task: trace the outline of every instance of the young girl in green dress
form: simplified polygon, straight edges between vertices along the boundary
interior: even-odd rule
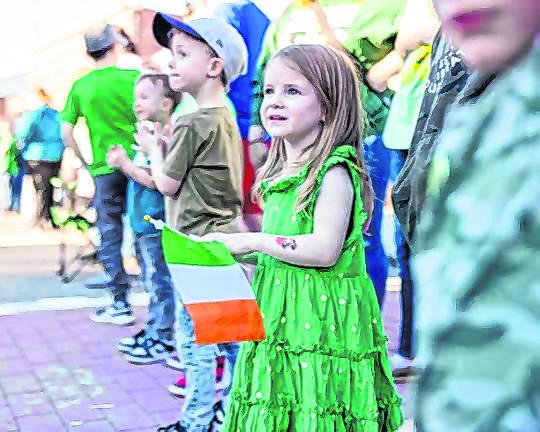
[[[402,423],[403,419],[387,356],[386,342],[375,292],[366,270],[362,232],[368,222],[371,209],[372,193],[361,155],[363,116],[354,66],[345,55],[333,49],[318,45],[292,45],[278,52],[269,63],[265,74],[264,100],[261,110],[264,126],[273,138],[270,155],[259,176],[257,195],[264,205],[263,233],[213,234],[206,239],[224,242],[235,256],[257,251],[258,259],[253,288],[264,319],[266,337],[265,341],[243,343],[237,363],[225,425],[225,431],[267,432],[396,431]]]

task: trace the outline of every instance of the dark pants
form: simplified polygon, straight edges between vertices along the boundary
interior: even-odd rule
[[[410,271],[410,249],[396,217],[395,224],[395,238],[397,250],[397,256],[402,284],[401,289],[401,327],[398,353],[403,356],[409,358],[414,357],[413,321],[414,307],[414,287]],[[392,173],[391,177],[394,182],[404,165],[407,155],[407,151],[396,150],[392,150]]]
[[[128,279],[123,265],[121,249],[122,245],[123,233],[122,217],[125,211],[126,200],[127,178],[119,172],[94,177],[96,192],[93,202],[97,215],[97,227],[100,233],[101,241],[98,257],[110,279],[110,290],[115,301],[127,301]]]
[[[52,222],[51,209],[53,202],[53,188],[50,182],[51,178],[58,175],[60,167],[60,162],[38,161],[27,161],[28,173],[31,174],[36,192],[36,203],[35,224],[43,221]]]
[[[386,282],[388,274],[388,259],[383,246],[381,233],[382,229],[383,214],[385,197],[390,174],[390,152],[384,145],[380,137],[370,137],[365,140],[364,147],[364,154],[365,164],[371,178],[373,188],[375,197],[374,206],[371,223],[369,229],[368,234],[364,237],[367,269],[374,286],[379,304],[382,308],[386,287]]]
[[[10,178],[11,200],[9,209],[16,212],[20,212],[20,205],[22,188],[24,175],[26,174],[26,162],[19,153],[16,158],[19,169],[16,176],[11,176]]]

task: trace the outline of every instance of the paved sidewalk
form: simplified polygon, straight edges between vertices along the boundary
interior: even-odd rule
[[[177,379],[177,373],[161,365],[135,366],[125,361],[115,347],[119,338],[133,334],[137,327],[118,327],[93,323],[88,319],[91,309],[39,312],[0,317],[0,423],[0,432],[110,432],[117,431],[146,432],[155,431],[157,425],[171,423],[177,420],[183,400],[169,396],[166,387]],[[388,310],[394,309],[398,293],[389,293]],[[399,385],[400,393],[408,399],[408,389],[406,385]],[[388,321],[391,326],[395,325],[396,315],[387,313]],[[143,311],[138,309],[139,322],[143,322]],[[403,431],[411,431],[410,424]],[[410,411],[405,403],[405,411]]]
[[[170,423],[177,420],[182,401],[169,396],[165,387],[176,380],[178,374],[162,365],[134,366],[126,362],[115,347],[119,338],[133,334],[136,327],[124,328],[95,324],[88,319],[89,310],[42,312],[0,317],[0,431],[35,432],[60,432],[67,431],[90,432],[134,431],[141,432],[154,431],[156,425]]]

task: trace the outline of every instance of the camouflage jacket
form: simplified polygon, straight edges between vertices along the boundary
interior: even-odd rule
[[[417,247],[414,268],[417,279],[417,310],[419,361],[427,366],[419,380],[416,407],[418,432],[527,432],[540,430],[540,223],[540,81],[540,44],[536,45],[517,65],[494,80],[489,89],[473,105],[455,106],[448,115],[432,163],[427,187],[428,195],[418,230]]]
[[[444,115],[448,107],[457,102],[459,94],[466,85],[469,74],[461,59],[439,33],[436,37],[433,44],[431,63],[431,69],[423,101],[420,108],[420,112],[406,162],[393,188],[392,198],[397,217],[404,232],[410,243],[413,238],[418,215],[425,201],[425,186],[428,169],[436,142],[443,125]]]

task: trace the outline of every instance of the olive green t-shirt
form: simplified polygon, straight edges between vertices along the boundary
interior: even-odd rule
[[[65,107],[61,114],[61,119],[65,122],[75,125],[80,117],[84,118],[89,131],[93,159],[89,166],[89,172],[93,177],[111,173],[116,171],[109,167],[106,161],[106,155],[109,148],[116,145],[124,147],[128,155],[132,158],[136,119],[133,107],[134,103],[134,89],[136,80],[140,74],[140,71],[122,69],[112,66],[92,71],[75,82],[68,96]]]
[[[243,151],[239,132],[236,123],[226,107],[200,109],[194,113],[182,116],[176,121],[170,147],[165,160],[165,175],[181,182],[178,192],[172,197],[167,199],[167,221],[173,228],[189,234],[202,235],[216,231],[235,231],[235,222],[241,214],[242,200]]]

